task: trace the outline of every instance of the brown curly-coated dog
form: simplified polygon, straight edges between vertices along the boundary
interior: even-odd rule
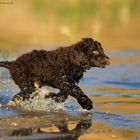
[[[70,95],[77,99],[78,103],[85,109],[89,110],[93,108],[92,102],[83,92],[77,85],[79,81],[83,76],[84,72],[92,67],[99,67],[103,68],[110,63],[109,61],[109,57],[105,54],[101,45],[99,42],[95,41],[91,38],[85,38],[75,44],[72,45],[67,47],[61,47],[57,49],[52,51],[42,50],[34,50],[31,52],[24,54],[19,57],[14,61],[10,62],[0,62],[0,66],[8,68],[12,77],[14,81],[19,87],[21,91],[16,95],[13,98],[13,100],[21,99],[24,100],[29,98],[31,93],[35,91],[36,89],[36,84],[40,87],[46,85],[48,85],[52,87],[60,89],[60,93],[58,95],[51,93],[50,96],[57,102],[62,102],[66,100],[68,96],[69,95]]]

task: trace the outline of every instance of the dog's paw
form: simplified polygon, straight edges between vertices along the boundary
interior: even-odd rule
[[[60,93],[56,93],[58,94],[51,92],[44,97],[46,98],[50,98],[56,102],[61,103],[59,102],[63,102],[67,99],[65,98],[67,97],[60,95]]]
[[[52,99],[53,100],[58,103],[65,102],[66,98],[63,96],[56,96],[52,97]]]
[[[91,100],[86,96],[85,97],[81,97],[78,99],[78,103],[82,106],[83,109],[91,110],[93,108],[93,104]]]
[[[21,105],[22,101],[23,101],[23,97],[19,96],[14,96],[12,99],[11,104],[13,104],[15,106]]]

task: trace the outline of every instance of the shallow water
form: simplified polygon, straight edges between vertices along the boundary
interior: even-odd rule
[[[73,98],[69,98],[64,105],[61,110],[38,111],[24,110],[20,108],[11,108],[6,106],[6,104],[11,98],[19,90],[10,78],[8,71],[2,68],[0,70],[0,109],[0,138],[6,140],[16,140],[20,139],[26,140],[33,139],[42,140],[46,139],[53,140],[57,139],[66,140],[76,139],[83,140],[99,139],[100,140],[115,139],[140,140],[140,74],[139,76],[140,68],[140,62],[134,59],[133,64],[125,63],[132,57],[139,57],[140,51],[135,52],[133,51],[125,51],[120,53],[116,51],[109,54],[114,60],[120,55],[119,59],[112,65],[104,69],[95,68],[90,70],[86,72],[84,78],[79,85],[87,95],[91,98],[94,103],[94,109],[89,112],[81,109],[77,102]],[[119,60],[123,60],[122,64],[118,64]]]

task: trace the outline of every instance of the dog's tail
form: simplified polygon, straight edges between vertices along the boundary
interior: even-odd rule
[[[3,67],[8,68],[8,70],[13,62],[4,61],[0,61],[0,66]]]

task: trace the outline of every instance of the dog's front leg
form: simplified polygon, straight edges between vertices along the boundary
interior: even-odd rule
[[[86,96],[83,92],[77,85],[67,82],[62,81],[58,81],[55,85],[57,89],[58,87],[60,90],[59,98],[60,97],[66,97],[65,100],[68,96],[69,95],[70,95],[77,99],[78,103],[85,109],[89,110],[93,108],[92,101],[87,97],[89,96]],[[57,100],[57,96],[53,99]]]
[[[78,102],[82,107],[84,109],[85,109],[89,110],[93,108],[93,106],[92,102],[87,95],[86,96],[83,92],[77,85],[73,84],[72,83],[69,94],[75,98],[76,98]]]

